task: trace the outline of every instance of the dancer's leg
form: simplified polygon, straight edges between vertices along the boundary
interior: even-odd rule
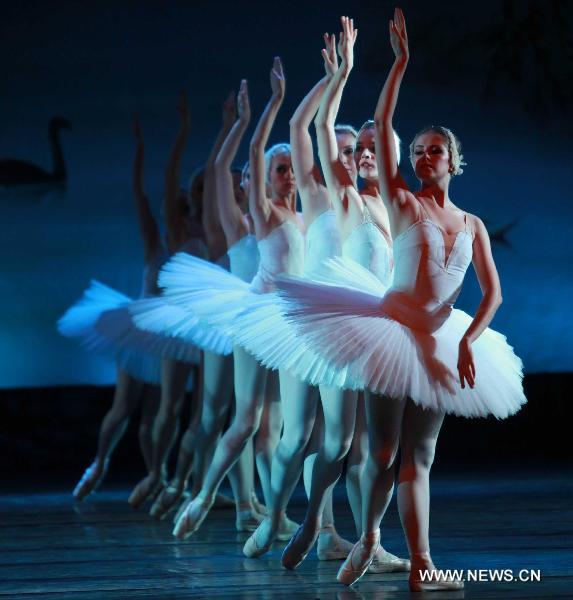
[[[436,571],[430,554],[429,531],[430,493],[429,476],[434,457],[437,440],[444,418],[444,413],[436,413],[422,408],[409,401],[405,409],[401,440],[401,461],[397,494],[399,513],[406,536],[412,563],[410,578],[410,586],[413,591],[456,590],[463,588],[463,582],[443,579],[422,580],[422,571]]]
[[[280,380],[281,402],[283,409],[284,427],[282,436],[273,458],[271,475],[272,499],[269,515],[249,539],[242,550],[247,557],[260,556],[269,550],[278,532],[282,522],[286,520],[286,507],[301,474],[305,451],[313,429],[316,412],[317,400],[316,394],[312,395],[312,388],[302,381],[283,371],[279,373]]]
[[[139,443],[141,452],[144,459],[145,465],[148,472],[151,468],[153,447],[152,438],[153,421],[158,410],[160,395],[160,388],[156,385],[146,385],[142,392],[142,399],[141,414],[138,432]]]
[[[368,434],[365,417],[365,406],[364,393],[348,391],[345,393],[353,393],[357,395],[356,404],[356,416],[354,433],[346,465],[346,486],[347,494],[356,529],[357,537],[360,537],[362,530],[362,507],[361,484],[362,476],[368,455]]]
[[[321,395],[325,426],[324,442],[319,450],[313,473],[310,498],[305,519],[305,525],[318,527],[319,517],[325,506],[329,493],[331,494],[334,487],[341,474],[344,460],[351,446],[354,430],[356,411],[356,393],[333,388],[321,387]]]
[[[233,356],[226,357],[204,351],[203,371],[202,419],[197,436],[193,470],[194,474],[192,496],[196,495],[201,488],[206,470],[211,462],[219,438],[227,421],[231,407],[233,384],[231,376],[233,366]]]
[[[189,424],[180,441],[175,472],[168,485],[165,486],[157,497],[150,510],[150,515],[156,518],[164,518],[178,503],[185,491],[191,473],[197,433],[201,418],[201,402],[202,392],[201,369],[193,364],[192,371],[194,385],[191,395],[190,417]]]
[[[162,477],[164,477],[165,465],[178,431],[180,415],[183,408],[187,380],[191,369],[191,365],[170,359],[162,359],[162,385],[160,406],[153,427],[153,447],[152,466],[148,475],[136,485],[128,501],[135,509],[139,506],[149,497],[155,495],[161,484]]]
[[[366,392],[365,398],[366,418],[369,442],[368,458],[364,469],[362,490],[362,534],[339,571],[337,578],[342,583],[350,585],[359,579],[366,571],[376,556],[378,563],[376,567],[377,572],[402,571],[409,570],[410,562],[399,558],[385,551],[380,545],[380,523],[391,499],[394,483],[394,473],[406,400],[381,397]]]
[[[119,441],[124,434],[130,419],[140,399],[143,388],[143,383],[137,380],[118,367],[117,369],[116,384],[112,406],[106,414],[102,422],[98,438],[98,445],[96,457],[74,489],[73,494],[76,499],[82,499],[94,490],[101,481],[106,472],[109,459]]]
[[[235,378],[236,412],[230,427],[224,434],[217,446],[211,463],[203,481],[203,486],[195,498],[179,516],[173,534],[180,538],[188,537],[194,531],[199,528],[215,498],[219,485],[229,470],[235,463],[248,442],[252,437],[259,425],[265,396],[265,387],[268,371],[259,365],[253,357],[238,347],[235,352],[234,374]]]
[[[378,531],[383,516],[391,499],[394,485],[396,459],[399,445],[402,420],[407,400],[403,399],[382,398],[366,391],[365,396],[366,421],[368,430],[369,452],[363,475],[362,492],[363,505],[362,514],[362,534],[369,534]]]
[[[239,458],[231,468],[227,475],[232,489],[237,516],[236,522],[237,528],[241,531],[254,529],[253,525],[261,520],[257,516],[253,506],[254,478],[254,454],[252,436],[247,441],[243,450],[240,454]],[[236,412],[236,404],[234,401],[233,406],[231,423],[235,418]]]
[[[324,424],[324,437],[319,449],[313,471],[308,508],[303,524],[283,554],[283,565],[289,568],[295,568],[304,558],[314,543],[320,528],[319,557],[324,560],[345,557],[352,546],[340,539],[334,528],[332,510],[332,495],[334,487],[341,473],[344,460],[351,446],[355,422],[357,395],[353,392],[345,392],[337,388],[321,388],[322,409]]]
[[[401,462],[399,475],[397,496],[400,515],[407,539],[410,554],[429,553],[429,510],[430,502],[429,475],[433,460],[438,436],[445,414],[425,410],[409,401],[405,409],[401,441]]]
[[[267,371],[267,381],[262,414],[259,427],[255,439],[255,453],[257,469],[263,493],[264,500],[267,507],[271,505],[271,467],[274,454],[279,441],[283,424],[282,409],[280,399],[279,377],[277,371]]]

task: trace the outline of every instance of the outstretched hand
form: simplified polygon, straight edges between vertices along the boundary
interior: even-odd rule
[[[249,122],[251,115],[249,96],[248,91],[247,80],[243,79],[241,82],[239,92],[237,96],[237,106],[239,119],[247,124]]]
[[[409,54],[408,41],[405,21],[403,13],[400,8],[395,8],[394,15],[394,19],[389,21],[390,37],[390,42],[396,58],[403,59],[409,59]]]
[[[354,28],[353,19],[342,15],[341,20],[342,30],[340,34],[338,45],[338,54],[341,60],[341,64],[346,66],[352,69],[354,56],[353,48],[357,37],[358,30]]]
[[[279,56],[274,58],[273,66],[270,73],[270,82],[273,95],[274,96],[281,99],[284,98],[285,90],[285,79],[283,67]]]
[[[334,34],[325,33],[323,37],[324,37],[325,48],[321,50],[324,61],[325,70],[327,77],[332,77],[338,68],[338,60],[336,52],[336,39]]]
[[[178,99],[177,106],[177,111],[179,114],[181,125],[188,128],[190,124],[190,119],[188,109],[187,100],[187,96],[185,91],[181,91]]]
[[[459,344],[459,349],[458,362],[457,366],[461,387],[465,388],[466,381],[470,388],[474,389],[476,372],[471,345],[464,337]]]
[[[235,94],[234,90],[232,90],[227,97],[223,104],[223,108],[222,117],[223,124],[226,128],[230,128],[236,119]]]

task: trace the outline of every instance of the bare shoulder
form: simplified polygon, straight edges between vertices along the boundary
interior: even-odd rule
[[[466,212],[467,218],[468,227],[473,233],[475,237],[480,236],[484,236],[489,237],[486,226],[480,218],[472,213]]]

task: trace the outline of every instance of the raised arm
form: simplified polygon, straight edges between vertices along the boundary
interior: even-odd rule
[[[132,180],[133,192],[140,229],[144,247],[144,259],[146,263],[150,262],[161,248],[160,233],[158,225],[150,208],[148,198],[144,190],[144,141],[142,131],[137,114],[134,118],[133,129],[136,142],[136,150],[134,159]]]
[[[170,253],[177,252],[186,240],[188,233],[188,228],[185,219],[185,213],[182,209],[179,199],[180,177],[181,164],[190,129],[190,123],[186,95],[183,91],[179,98],[177,108],[180,120],[180,125],[165,172],[165,186],[164,209],[167,231],[168,244]]]
[[[356,191],[353,183],[348,173],[339,160],[338,149],[334,127],[343,91],[353,66],[353,49],[358,31],[354,29],[353,20],[346,17],[341,17],[342,29],[338,45],[338,52],[341,60],[322,97],[315,121],[319,154],[321,165],[330,197],[335,201],[335,209],[339,206],[341,201],[346,197],[349,189]],[[323,56],[326,62],[332,62],[328,53],[323,49]]]
[[[316,84],[301,102],[290,121],[290,132],[291,158],[299,192],[301,197],[303,213],[312,212],[314,202],[317,198],[322,181],[319,169],[315,163],[312,141],[308,128],[318,109],[323,94],[330,80],[338,68],[334,35],[324,34],[325,50],[325,76],[320,80]],[[309,218],[304,213],[305,221],[310,222]]]
[[[461,386],[465,387],[466,381],[473,389],[476,375],[471,345],[483,332],[491,322],[502,301],[501,288],[499,277],[492,255],[489,236],[486,228],[482,221],[476,217],[472,217],[474,224],[475,235],[473,245],[473,263],[482,293],[482,299],[475,316],[459,344],[458,369]]]
[[[378,167],[380,184],[380,193],[388,207],[396,201],[401,202],[403,195],[400,191],[408,188],[406,184],[399,173],[393,125],[393,119],[400,87],[409,59],[409,49],[405,22],[402,10],[395,8],[394,19],[389,21],[390,33],[390,42],[395,55],[395,59],[381,93],[377,104],[374,118],[376,135],[376,158]]]
[[[285,92],[285,79],[282,64],[279,57],[275,57],[270,74],[270,79],[272,94],[260,118],[250,143],[249,156],[250,182],[249,207],[252,216],[258,228],[266,224],[270,216],[270,205],[266,192],[265,148],[278,112],[283,101]]]
[[[216,158],[214,166],[217,202],[221,224],[229,247],[248,233],[248,229],[244,217],[235,197],[231,168],[241,141],[249,123],[251,115],[247,84],[247,80],[242,80],[237,100],[238,117],[228,134]]]
[[[216,258],[225,251],[225,242],[218,211],[216,189],[214,163],[226,137],[234,123],[236,116],[234,92],[231,92],[223,104],[222,124],[212,148],[205,167],[203,194],[203,205],[202,222],[208,247],[212,258]]]

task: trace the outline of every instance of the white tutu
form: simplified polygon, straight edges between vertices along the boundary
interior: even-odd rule
[[[289,306],[277,292],[265,294],[253,294],[245,300],[243,310],[234,318],[230,327],[230,332],[236,342],[252,354],[266,366],[272,369],[283,369],[295,376],[316,385],[323,385],[356,389],[358,383],[350,377],[349,369],[336,362],[328,360],[324,355],[318,355],[310,344],[304,342],[296,327],[285,315]],[[368,290],[372,293],[378,293],[382,285],[376,276],[353,261],[340,257],[335,260],[329,260],[312,272],[313,282],[329,285],[335,280],[340,269],[352,264],[354,279],[351,285],[358,294],[363,290]],[[329,302],[329,290],[325,289],[323,304]]]
[[[135,324],[139,329],[156,334],[140,341],[149,344],[148,351],[153,352],[159,351],[163,354],[177,358],[173,352],[180,352],[186,348],[196,350],[197,347],[220,355],[228,355],[232,353],[233,345],[231,338],[223,333],[218,329],[207,325],[181,307],[167,302],[164,297],[154,297],[135,301],[129,305],[129,311]],[[146,349],[145,343],[141,348]]]
[[[490,414],[502,419],[516,412],[526,401],[522,387],[522,364],[502,335],[488,327],[472,346],[476,371],[476,387],[461,389],[457,371],[458,345],[472,319],[462,311],[454,309],[443,325],[432,334],[416,331],[385,315],[380,308],[386,290],[380,281],[351,260],[334,259],[327,262],[314,281],[296,278],[280,277],[277,282],[281,294],[287,303],[286,313],[301,335],[289,337],[290,347],[281,348],[281,355],[265,340],[254,354],[272,361],[273,367],[290,364],[291,358],[309,350],[322,357],[323,363],[312,365],[312,373],[306,373],[305,365],[295,367],[294,372],[312,383],[331,383],[332,370],[342,369],[344,374],[343,388],[368,389],[375,393],[394,398],[408,397],[423,407],[466,417],[482,417]],[[317,373],[323,373],[324,381]]]
[[[93,279],[89,287],[84,293],[81,299],[66,312],[58,322],[58,332],[67,337],[78,338],[86,349],[107,355],[116,361],[118,365],[134,377],[148,383],[160,384],[161,380],[161,357],[165,356],[197,364],[200,358],[198,349],[177,339],[163,339],[155,334],[139,330],[135,325],[129,311],[129,307],[134,301],[127,296]]]
[[[208,324],[218,335],[231,336],[233,329],[233,321],[242,311],[249,296],[254,295],[249,288],[249,284],[215,264],[184,253],[178,253],[165,264],[160,273],[158,283],[164,290],[164,297],[167,302],[181,308],[186,315],[186,323],[183,319],[177,325],[181,333],[194,327],[198,319]]]

